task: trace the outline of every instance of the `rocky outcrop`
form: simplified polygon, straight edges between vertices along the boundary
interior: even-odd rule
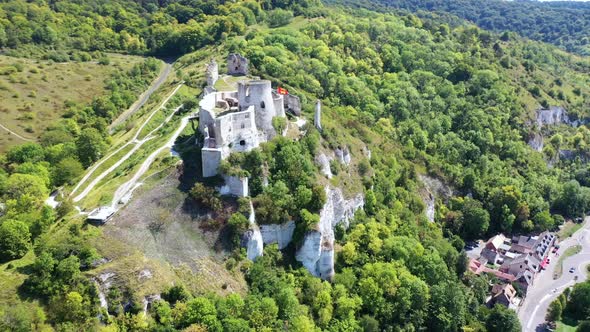
[[[115,276],[115,273],[110,272],[106,272],[97,276],[94,280],[97,287],[99,301],[102,308],[108,309],[108,303],[105,294],[108,294],[110,288],[112,283],[111,279]]]
[[[146,314],[147,314],[148,308],[149,310],[155,301],[161,300],[161,295],[159,294],[152,294],[154,295],[149,295],[144,297],[143,302],[143,313]]]
[[[528,145],[536,151],[540,152],[543,150],[544,144],[544,139],[542,135],[538,133],[535,133],[529,138]]]
[[[259,226],[261,235],[264,245],[275,243],[279,244],[278,245],[279,249],[283,249],[291,242],[292,238],[295,228],[295,221],[288,221],[288,222],[281,224],[261,225]]]
[[[349,149],[345,146],[344,148],[340,148],[340,147],[334,150],[335,155],[337,160],[344,164],[348,166],[349,165],[351,161],[351,157]]]
[[[364,205],[364,197],[361,193],[350,199],[346,200],[340,188],[333,189],[327,188],[326,193],[327,199],[320,213],[320,220],[316,230],[311,231],[306,234],[302,245],[296,253],[296,259],[302,263],[312,274],[325,280],[330,280],[334,274],[334,227],[340,223],[346,228],[349,226],[349,220],[353,217],[355,212]]]
[[[561,124],[561,123],[570,125],[576,127],[579,125],[579,121],[571,121],[568,115],[566,110],[562,107],[553,106],[548,109],[538,110],[536,116],[536,121],[537,127],[541,128],[546,125],[550,125]]]
[[[242,240],[242,246],[246,247],[247,259],[254,261],[257,257],[262,256],[263,252],[263,241],[262,236],[260,230],[256,224],[251,224],[249,230],[244,233]]]
[[[260,229],[259,228],[255,221],[255,214],[253,206],[250,201],[249,230],[245,232],[242,238],[242,247],[245,247],[247,252],[247,259],[254,261],[257,257],[262,256],[263,252],[263,241]]]
[[[441,197],[447,199],[453,195],[451,188],[450,188],[438,179],[425,175],[420,174],[418,177],[423,182],[424,186],[424,190],[422,190],[420,194],[424,203],[426,206],[425,213],[429,221],[433,222],[435,215],[435,202],[437,197]]]
[[[331,171],[330,164],[330,160],[323,152],[315,157],[315,161],[316,163],[320,168],[321,173],[329,179],[331,179],[333,175]]]

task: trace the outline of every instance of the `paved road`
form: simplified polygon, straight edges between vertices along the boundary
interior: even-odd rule
[[[125,121],[131,116],[137,112],[147,101],[152,94],[160,87],[163,82],[165,82],[172,70],[172,63],[165,63],[160,73],[156,79],[152,83],[148,89],[143,93],[135,103],[130,106],[130,108],[125,111],[114,120],[109,127],[109,130],[111,130]]]
[[[561,242],[560,246],[559,253],[563,253],[566,249],[578,244],[582,245],[582,250],[579,254],[566,258],[563,263],[563,273],[560,279],[553,280],[553,275],[557,264],[558,258],[554,254],[550,254],[551,262],[546,271],[541,272],[536,278],[534,285],[529,291],[523,305],[519,311],[519,316],[524,332],[543,331],[542,325],[549,305],[564,289],[573,285],[577,282],[583,282],[587,277],[586,265],[590,264],[590,217],[586,217],[584,226],[571,237]],[[575,272],[570,274],[569,270],[571,267],[575,267]],[[574,276],[578,276],[578,281],[574,280]]]
[[[127,154],[106,170],[97,176],[81,193],[74,197],[73,201],[77,202],[81,200],[103,179],[117,168],[140,148],[144,143],[153,138],[152,134],[161,128],[166,123],[170,120],[170,116],[141,140],[139,140],[139,136],[143,129],[149,122],[154,115],[163,108],[171,97],[175,95],[182,85],[180,83],[172,92],[147,118],[144,122],[137,130],[133,137],[130,139],[122,146],[95,164],[79,182],[72,191],[72,195],[87,181],[97,168],[116,154],[126,147],[132,144],[136,144]]]

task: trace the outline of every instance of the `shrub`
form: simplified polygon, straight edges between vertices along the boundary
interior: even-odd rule
[[[5,67],[0,67],[0,75],[10,75],[16,73],[17,71],[16,67],[12,66],[3,66]]]
[[[216,212],[220,212],[223,206],[221,199],[217,191],[213,188],[207,187],[201,183],[196,183],[190,192],[191,197],[199,203],[212,210]]]
[[[293,17],[293,13],[291,11],[287,10],[280,9],[276,9],[269,12],[267,17],[267,21],[268,25],[272,28],[282,26],[288,24],[292,21]]]
[[[104,56],[102,57],[98,60],[98,64],[103,65],[109,65],[110,63],[110,59],[108,57]]]

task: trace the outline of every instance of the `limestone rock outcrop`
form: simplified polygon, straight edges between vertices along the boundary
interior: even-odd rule
[[[323,152],[315,157],[315,161],[316,163],[320,168],[321,173],[329,179],[331,179],[333,175],[331,171],[330,164],[330,160]]]
[[[337,188],[326,188],[326,194],[327,200],[323,208],[320,213],[320,220],[316,230],[310,231],[305,235],[302,245],[296,253],[296,259],[302,263],[312,274],[325,280],[330,280],[334,274],[334,227],[341,223],[346,229],[349,225],[349,220],[353,217],[355,212],[364,205],[364,197],[361,193],[350,199],[345,199],[341,189]]]
[[[445,200],[452,196],[453,192],[451,188],[446,185],[438,179],[425,175],[420,174],[418,177],[422,181],[424,185],[424,189],[421,191],[420,195],[426,207],[425,213],[429,221],[432,222],[434,221],[435,213],[435,202],[437,197]]]
[[[528,141],[528,145],[536,151],[540,152],[543,150],[544,144],[544,139],[542,135],[538,133],[534,133],[529,139]]]
[[[562,107],[553,106],[547,109],[538,110],[536,116],[536,123],[539,128],[545,125],[551,125],[563,123],[576,127],[579,125],[579,121],[571,121],[568,115],[566,110]]]
[[[263,241],[261,232],[258,226],[255,221],[255,214],[253,206],[250,201],[249,230],[245,232],[242,238],[242,247],[245,247],[247,252],[247,258],[252,261],[263,254]]]
[[[348,166],[350,164],[351,160],[351,156],[348,147],[340,148],[340,147],[334,150],[334,152],[337,160],[341,162],[343,164]]]
[[[259,226],[261,235],[264,245],[275,243],[279,244],[278,245],[279,249],[283,249],[291,242],[292,238],[295,228],[295,221],[289,221],[283,224],[261,225]]]

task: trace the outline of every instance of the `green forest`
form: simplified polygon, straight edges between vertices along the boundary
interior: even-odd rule
[[[442,16],[383,12],[323,4],[314,0],[216,1],[185,0],[168,2],[115,0],[9,1],[0,2],[0,49],[10,56],[50,59],[57,62],[81,61],[80,56],[94,51],[177,57],[176,72],[190,87],[203,87],[202,73],[186,70],[206,57],[224,57],[229,53],[240,53],[249,58],[252,74],[275,82],[301,96],[305,116],[310,117],[315,99],[321,99],[326,113],[322,132],[309,125],[300,140],[278,137],[251,152],[231,155],[221,166],[223,173],[246,175],[250,180],[252,198],[260,224],[273,224],[296,220],[295,242],[282,251],[272,244],[254,263],[247,260],[239,238],[248,226],[244,201],[216,226],[228,228],[232,248],[226,259],[226,268],[245,277],[248,291],[224,296],[215,291],[193,293],[182,283],[168,284],[146,313],[130,285],[118,285],[107,294],[109,307],[101,308],[96,285],[88,278],[104,255],[92,245],[101,235],[101,229],[81,221],[71,201],[65,200],[55,211],[43,203],[51,191],[72,184],[110,148],[109,123],[133,102],[157,74],[160,63],[152,58],[109,79],[107,95],[96,97],[89,105],[69,105],[64,117],[43,134],[39,142],[16,146],[0,157],[0,193],[4,205],[0,222],[0,270],[3,276],[26,275],[14,294],[0,291],[0,331],[8,331],[418,331],[522,331],[516,313],[502,306],[485,307],[490,278],[467,273],[465,242],[499,233],[522,234],[555,229],[567,219],[583,216],[590,208],[590,131],[585,124],[590,117],[590,59],[567,52],[542,40],[585,55],[585,39],[567,32],[573,22],[568,14],[583,22],[587,6],[560,8],[561,18],[567,24],[549,34],[534,29],[535,24],[518,25],[521,35],[500,33],[521,15],[535,16],[531,10],[516,11],[487,28],[478,17],[495,16],[480,10],[500,11],[491,0],[478,8],[465,7],[482,28]],[[304,234],[317,225],[326,183],[313,159],[319,150],[349,146],[355,160],[349,167],[334,163],[332,184],[364,194],[365,206],[355,214],[348,229],[337,230],[336,276],[330,282],[313,277],[293,256]],[[420,194],[420,174],[437,178],[454,190],[453,198],[436,200],[435,222],[428,221]],[[218,195],[210,185],[198,182],[187,194],[188,199],[219,213],[234,201]],[[537,109],[564,106],[571,118],[584,123],[577,127],[562,124],[549,128],[534,127]],[[581,321],[590,318],[585,301],[589,285],[577,286],[561,304],[569,315]],[[526,143],[534,133],[546,137],[544,148],[537,152]],[[361,145],[371,149],[371,158],[359,154]],[[268,186],[263,185],[263,167],[268,171]],[[573,158],[559,157],[566,149]],[[193,147],[181,154],[197,153]],[[518,2],[524,8],[536,5]]]
[[[590,56],[590,6],[587,2],[571,1],[554,1],[549,2],[533,1],[512,1],[490,0],[485,1],[471,0],[392,0],[362,1],[332,0],[331,2],[382,10],[394,8],[415,13],[420,16],[438,15],[453,24],[461,24],[461,19],[467,20],[476,24],[482,28],[499,33],[514,32],[528,38],[553,44],[568,51]]]

